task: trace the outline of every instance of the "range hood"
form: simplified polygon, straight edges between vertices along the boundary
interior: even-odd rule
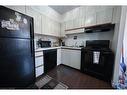
[[[84,31],[85,33],[89,33],[102,32],[107,32],[113,29],[114,29],[115,24],[107,23],[106,24],[102,24],[93,26],[85,27]]]

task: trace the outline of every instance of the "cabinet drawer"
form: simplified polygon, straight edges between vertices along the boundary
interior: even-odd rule
[[[41,66],[37,68],[36,69],[36,77],[37,77],[44,73],[44,68],[45,67]]]
[[[41,51],[37,52],[35,52],[35,57],[42,56],[43,56],[43,52]]]
[[[41,57],[36,57],[35,60],[35,67],[42,65],[43,65],[43,56]]]

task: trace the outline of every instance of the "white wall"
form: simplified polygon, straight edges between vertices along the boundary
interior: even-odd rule
[[[65,40],[65,45],[71,46],[75,45],[76,41],[78,46],[82,44],[82,41],[84,41],[84,45],[85,47],[86,40],[110,40],[112,43],[112,40],[114,32],[112,31],[107,31],[109,32],[104,32],[90,33],[85,33],[79,34],[67,35],[67,38],[63,40]],[[75,40],[73,39],[75,35],[76,37],[77,35],[77,39]]]
[[[124,52],[125,62],[127,65],[127,12],[126,15],[126,19],[125,26],[124,35],[123,44]]]
[[[115,22],[114,34],[112,42],[112,46],[111,47],[115,54],[116,54],[116,52],[117,48],[116,48],[118,43],[119,29],[120,23],[121,11],[121,7],[119,6],[117,6],[114,11],[113,17]],[[116,20],[117,20],[117,21],[116,22]]]

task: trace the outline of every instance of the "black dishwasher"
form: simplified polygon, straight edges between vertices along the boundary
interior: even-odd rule
[[[44,73],[46,73],[55,67],[56,67],[57,63],[57,49],[53,49],[49,50],[45,50],[43,51],[44,55]]]

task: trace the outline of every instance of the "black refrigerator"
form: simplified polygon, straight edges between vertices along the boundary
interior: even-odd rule
[[[0,6],[0,88],[24,88],[33,83],[34,83],[35,79],[35,69],[34,52],[34,39],[33,22],[33,18],[18,12],[2,6]]]

